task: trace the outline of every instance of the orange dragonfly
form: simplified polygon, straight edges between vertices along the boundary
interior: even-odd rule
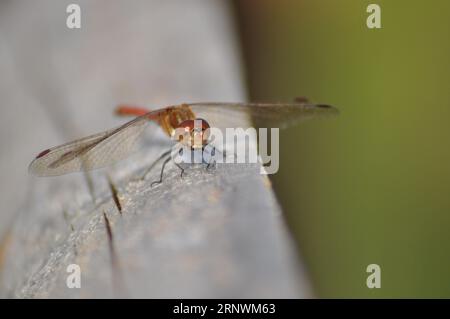
[[[169,137],[173,136],[176,129],[182,128],[189,134],[188,138],[192,138],[194,133],[194,120],[200,119],[202,124],[201,128],[202,132],[211,126],[220,129],[241,127],[246,128],[250,127],[251,119],[257,120],[259,127],[284,127],[292,125],[306,119],[323,115],[332,115],[338,113],[337,109],[329,105],[317,104],[311,104],[303,99],[299,99],[292,103],[225,103],[209,102],[174,105],[151,111],[143,108],[131,106],[120,106],[115,110],[118,115],[138,117],[116,128],[69,142],[40,152],[29,166],[29,172],[34,175],[41,176],[55,176],[80,171],[87,171],[106,166],[125,158],[130,154],[135,143],[141,135],[149,122],[156,122]],[[203,146],[207,144],[208,140],[206,134],[201,138]],[[200,145],[191,144],[196,148]]]

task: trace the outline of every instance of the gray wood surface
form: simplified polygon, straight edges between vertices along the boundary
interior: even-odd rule
[[[310,297],[311,289],[286,228],[268,179],[260,175],[258,165],[220,165],[213,171],[192,167],[181,180],[178,169],[169,164],[163,184],[155,187],[149,186],[159,173],[159,167],[144,181],[134,180],[168,145],[167,139],[155,129],[130,159],[87,175],[82,173],[50,178],[36,178],[27,175],[27,165],[39,151],[66,141],[116,126],[124,121],[113,116],[112,108],[121,102],[135,103],[152,107],[202,100],[239,101],[246,100],[233,22],[227,1],[76,1],[82,7],[82,29],[70,30],[65,27],[67,1],[30,1],[5,1],[0,4],[0,92],[2,107],[0,142],[2,153],[0,165],[1,180],[0,255],[0,296],[25,298],[184,297],[236,297]],[[78,264],[81,268],[81,289],[69,289],[66,284],[68,264]],[[107,182],[108,174],[117,186],[122,215],[118,211]]]

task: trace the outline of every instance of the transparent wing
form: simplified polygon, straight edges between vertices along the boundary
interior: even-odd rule
[[[76,140],[41,152],[29,165],[29,172],[38,176],[53,176],[66,174],[72,172],[90,170],[106,166],[130,155],[135,142],[142,133],[149,122],[149,116],[158,112],[157,110],[143,115],[117,128]]]
[[[196,115],[197,117],[205,119],[211,127],[224,128],[235,128],[240,127],[245,128],[251,126],[254,119],[256,127],[265,127],[269,128],[274,127],[284,128],[298,123],[307,119],[333,115],[337,115],[338,111],[335,107],[321,104],[313,104],[302,102],[294,103],[213,103],[198,103],[188,104]]]

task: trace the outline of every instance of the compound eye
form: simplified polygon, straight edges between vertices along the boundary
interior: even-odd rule
[[[186,120],[182,122],[178,125],[178,128],[184,128],[186,132],[192,132],[190,131],[198,132],[202,132],[209,128],[211,128],[210,127],[207,121],[203,119],[197,118],[199,119],[191,120]]]
[[[210,128],[210,127],[209,123],[205,120],[200,118],[198,118],[194,121],[201,121],[201,130],[204,131]]]
[[[178,125],[178,128],[185,128],[183,129],[187,132],[191,132],[194,128],[194,120],[186,120],[182,122]]]
[[[209,131],[210,127],[209,123],[205,120],[200,118],[198,118],[194,121],[197,123],[201,122],[200,123],[200,126],[198,123],[194,128],[195,132],[193,133],[200,133],[202,134],[202,138],[205,144],[209,137]]]
[[[208,122],[202,119],[197,119],[193,120],[186,120],[182,122],[177,126],[184,131],[180,137],[179,135],[179,140],[190,145],[194,148],[200,148],[207,143],[208,138],[209,134],[208,135],[209,131],[205,131],[210,128]]]

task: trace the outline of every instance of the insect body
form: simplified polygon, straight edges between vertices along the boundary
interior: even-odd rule
[[[249,127],[251,118],[257,120],[261,127],[284,127],[295,124],[302,120],[323,115],[330,115],[338,113],[337,109],[331,106],[318,104],[310,104],[301,99],[293,103],[198,103],[174,105],[152,111],[137,107],[123,106],[117,109],[118,115],[133,115],[138,117],[117,128],[89,136],[40,152],[29,166],[29,172],[38,176],[50,176],[61,175],[73,172],[90,170],[106,166],[128,156],[135,143],[142,133],[149,122],[156,122],[167,135],[193,149],[200,149],[209,143],[209,128],[225,129],[226,128]]]

